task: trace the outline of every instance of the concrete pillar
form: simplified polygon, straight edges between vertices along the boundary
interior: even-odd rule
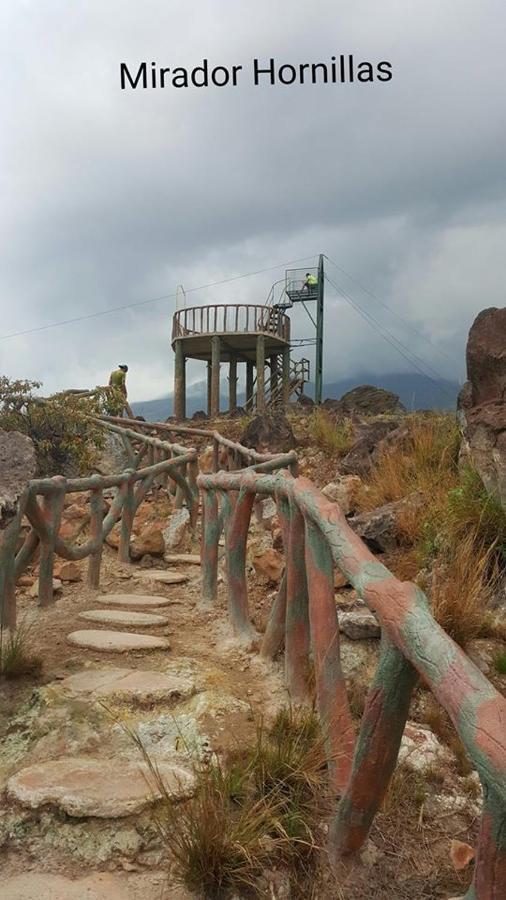
[[[211,416],[211,386],[212,382],[211,375],[212,370],[211,361],[207,361],[207,412],[208,416]]]
[[[290,369],[290,347],[284,347],[282,354],[282,375],[283,397],[283,406],[286,410],[289,400]]]
[[[220,340],[219,336],[215,335],[211,339],[211,417],[215,417],[219,414],[220,394]]]
[[[278,392],[279,384],[279,358],[277,354],[273,354],[270,358],[271,377],[270,380],[271,390],[270,394],[271,398],[271,402],[274,401],[275,405],[281,405],[281,399]]]
[[[253,385],[254,379],[253,366],[253,362],[248,361],[246,364],[246,407],[248,411],[251,411],[253,406]]]
[[[181,340],[176,340],[175,345],[174,391],[174,415],[177,420],[185,419],[186,415],[186,383],[185,374],[186,362],[183,350],[183,345]]]
[[[237,359],[234,357],[230,359],[229,368],[229,412],[235,412],[237,408]]]
[[[256,357],[256,361],[257,379],[256,383],[257,411],[260,415],[265,412],[265,338],[263,334],[257,336]]]

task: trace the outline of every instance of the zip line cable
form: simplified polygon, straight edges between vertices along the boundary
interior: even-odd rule
[[[356,285],[395,317],[406,327],[449,361],[454,365],[454,360],[442,349],[432,342],[433,341],[417,329],[411,323],[405,319],[396,311],[387,304],[379,297],[333,260],[324,253],[325,258],[329,262]]]
[[[422,360],[378,322],[371,314],[361,308],[342,288],[337,285],[326,275],[326,279],[336,291],[339,294],[345,299],[345,301],[355,309],[369,325],[413,367],[421,374],[434,383],[441,392],[454,399],[453,395],[437,379],[444,380],[442,375]],[[436,379],[427,373],[432,372],[436,375]],[[425,372],[421,365],[427,370]]]
[[[6,340],[11,338],[35,333],[53,328],[84,321],[96,318],[116,312],[141,306],[163,300],[176,298],[176,292],[157,297],[125,304],[88,314],[19,331],[1,335],[0,340]],[[315,259],[316,254],[308,256],[258,270],[233,276],[200,286],[187,289],[184,293],[188,294],[230,283],[248,277],[254,276],[281,268],[285,268],[296,263]]]

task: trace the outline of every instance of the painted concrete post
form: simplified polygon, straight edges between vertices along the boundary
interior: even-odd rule
[[[190,508],[190,524],[193,530],[196,527],[198,518],[199,506],[199,491],[197,485],[197,479],[199,472],[198,460],[196,458],[189,463],[187,468],[188,476],[188,482],[193,498]]]
[[[329,767],[331,786],[338,794],[343,791],[350,775],[355,737],[354,728],[349,706],[345,682],[340,661],[339,627],[337,617],[335,599],[333,563],[328,545],[318,526],[306,519],[305,528],[306,532],[305,555],[309,593],[309,612],[318,710],[328,749]]]
[[[256,371],[257,375],[256,384],[256,405],[257,413],[262,415],[265,411],[265,338],[263,334],[259,334],[257,338],[256,353]]]
[[[353,760],[351,777],[342,798],[330,830],[330,840],[331,854],[336,862],[340,856],[357,851],[365,841],[376,813],[380,807],[395,769],[401,740],[409,710],[409,706],[413,689],[417,681],[417,674],[410,664],[388,639],[384,638],[379,665],[367,698]]]
[[[209,605],[215,604],[217,595],[218,547],[220,529],[216,492],[212,490],[202,490],[202,513],[203,519],[201,529],[201,556],[202,578],[202,603]]]
[[[0,626],[14,630],[16,626],[16,589],[15,585],[16,579],[15,567],[16,559],[16,549],[20,533],[24,510],[24,496],[18,502],[18,509],[15,516],[4,530],[0,550]]]
[[[252,361],[246,361],[246,398],[245,405],[247,411],[251,412],[253,408],[254,372],[254,365]]]
[[[248,642],[258,637],[249,619],[247,583],[245,570],[248,532],[254,499],[254,494],[247,492],[240,492],[226,532],[226,551],[228,594],[228,611],[234,632],[240,638]]]
[[[271,378],[270,376],[271,394],[270,392],[271,402],[277,406],[281,405],[279,394],[279,359],[277,354],[273,354],[270,358]]]
[[[231,357],[229,365],[229,412],[236,412],[237,406],[237,361],[236,357]]]
[[[130,562],[130,542],[135,513],[134,482],[132,472],[128,481],[125,487],[125,494],[122,511],[120,535],[120,541],[118,551],[118,558],[122,563]]]
[[[219,414],[220,402],[220,337],[214,334],[211,340],[211,364],[212,368],[211,375],[211,417],[214,418]]]
[[[97,544],[96,549],[92,551],[89,557],[87,577],[88,586],[93,589],[98,589],[100,582],[100,574],[103,545],[102,535],[103,515],[103,489],[98,486],[91,491],[90,502],[90,536],[92,541]],[[100,476],[96,479],[100,482]]]
[[[43,497],[40,511],[47,527],[48,535],[41,539],[40,550],[38,604],[42,607],[50,605],[53,599],[54,542],[59,531],[65,496],[65,479],[62,475],[52,479],[54,487],[52,493]]]
[[[175,354],[174,369],[174,415],[177,420],[185,419],[186,415],[186,383],[185,360],[182,339],[175,340],[174,349]]]
[[[284,644],[285,634],[286,611],[287,599],[287,586],[286,567],[281,580],[275,600],[271,608],[266,628],[260,649],[260,655],[265,659],[273,660]]]
[[[503,900],[506,886],[506,812],[500,798],[491,792],[486,791],[481,823],[476,852],[473,883],[465,896],[465,900]]]
[[[290,504],[285,498],[280,498],[278,505],[285,546],[289,546],[286,556],[287,589],[286,612],[285,654],[285,674],[288,691],[295,702],[300,703],[310,701],[309,675],[310,665],[309,658],[310,644],[308,598],[308,589],[306,575],[304,550],[305,538],[303,517],[295,504]]]
[[[219,457],[220,453],[220,445],[218,439],[215,437],[213,437],[213,472],[218,472],[220,465],[220,461]]]

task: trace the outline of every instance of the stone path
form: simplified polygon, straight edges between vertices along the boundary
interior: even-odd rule
[[[161,797],[161,792],[145,763],[129,763],[124,761],[95,759],[84,757],[49,761],[24,768],[7,781],[7,795],[27,808],[37,809],[51,803],[70,816],[92,816],[100,818],[119,818],[138,813]],[[189,771],[180,767],[158,762],[157,770],[167,792],[177,801],[192,796],[193,778]]]
[[[184,678],[147,670],[120,668],[112,668],[101,670],[85,670],[68,677],[61,682],[61,688],[71,693],[89,695],[95,698],[114,697],[145,703],[156,701],[171,701],[184,699],[192,695],[194,691],[194,681],[190,678]]]
[[[128,632],[124,632],[100,630],[79,630],[69,634],[67,640],[72,644],[85,648],[108,653],[113,652],[120,653],[132,651],[150,651],[158,649],[170,650],[170,643],[166,638]]]
[[[189,580],[189,576],[181,573],[178,574],[169,572],[164,570],[145,569],[147,570],[141,570],[135,573],[135,577],[138,579],[161,583],[169,585],[184,583]]]
[[[85,611],[80,613],[79,618],[94,622],[136,627],[161,626],[169,624],[168,617],[158,614],[115,609],[107,610],[100,609]]]
[[[119,593],[117,594],[97,595],[97,602],[113,606],[119,606],[129,608],[139,608],[154,609],[169,606],[176,602],[173,598],[169,598],[162,596],[156,596],[152,594],[125,594]]]

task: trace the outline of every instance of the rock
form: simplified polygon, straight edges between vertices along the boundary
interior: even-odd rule
[[[310,412],[314,407],[314,402],[312,398],[302,393],[296,400],[296,406],[301,410]]]
[[[67,639],[69,643],[85,648],[108,653],[118,653],[134,651],[152,651],[158,649],[170,650],[170,642],[165,638],[127,632],[100,630],[79,630],[68,635]]]
[[[61,562],[57,562],[54,567],[54,575],[62,581],[73,582],[78,582],[82,580],[82,573],[77,563],[72,561],[63,561]]]
[[[117,550],[119,548],[120,540],[121,529],[121,525],[118,521],[113,527],[105,539],[105,543],[112,548]]]
[[[122,472],[131,467],[121,436],[119,434],[111,432],[105,432],[105,441],[104,446],[99,456],[96,466],[96,471],[103,475],[110,475]]]
[[[398,761],[407,763],[415,771],[423,772],[437,764],[447,764],[451,762],[451,754],[448,748],[444,747],[429,728],[412,722],[407,722],[400,746]]]
[[[37,809],[50,803],[71,816],[80,817],[117,818],[137,814],[160,798],[160,793],[151,776],[146,763],[112,759],[65,758],[33,765],[23,769],[8,780],[7,795],[28,809]],[[177,800],[190,797],[193,787],[193,777],[188,771],[178,766],[160,763],[158,769],[168,792]]]
[[[350,527],[360,536],[374,553],[390,552],[402,545],[403,541],[398,531],[397,522],[399,516],[405,509],[422,508],[424,502],[423,497],[416,492],[401,499],[355,516],[349,520]]]
[[[361,415],[397,414],[406,412],[405,408],[397,395],[390,391],[371,385],[360,385],[341,396],[340,401],[334,401],[332,411],[348,416],[354,413]]]
[[[174,550],[184,548],[191,540],[190,517],[189,510],[184,507],[172,513],[169,519],[169,523],[162,533],[166,550]]]
[[[476,318],[470,329],[466,351],[467,373],[468,379],[471,384],[471,398],[472,406],[477,406],[493,401],[506,401],[506,307],[500,309],[492,307],[481,311]]]
[[[353,640],[366,640],[381,637],[381,629],[374,615],[367,609],[361,610],[352,610],[348,612],[341,612],[339,615],[339,628],[347,637]]]
[[[173,702],[188,698],[194,693],[195,687],[193,679],[151,671],[123,668],[112,668],[103,670],[86,670],[67,677],[61,682],[60,686],[63,690],[77,694],[89,694],[99,698],[112,696],[142,703],[157,702]]]
[[[451,842],[450,855],[454,869],[458,871],[465,869],[474,858],[475,852],[473,848],[467,843],[453,839]]]
[[[334,569],[334,589],[338,590],[347,586],[349,582],[347,578],[343,575],[339,569]]]
[[[153,556],[159,557],[163,556],[165,549],[165,543],[162,531],[158,527],[149,526],[131,541],[130,546],[130,552],[133,559],[139,559],[146,554]]]
[[[36,471],[36,461],[34,445],[30,438],[18,432],[6,432],[0,429],[0,526],[5,526],[15,516],[19,499]]]
[[[468,382],[461,391],[458,402],[458,415],[462,433],[461,462],[470,463],[478,472],[487,491],[494,496],[506,507],[506,309],[489,308],[481,312],[470,329],[466,353],[467,359]]]
[[[279,525],[279,522],[277,512],[277,507],[275,501],[270,497],[260,501],[258,505],[259,514],[260,521],[263,527],[268,531],[272,531],[274,526]]]
[[[280,581],[284,568],[284,559],[280,552],[270,547],[260,554],[253,557],[252,562],[254,568],[257,575],[266,578],[269,582],[276,583]]]
[[[29,596],[37,600],[39,593],[39,584],[38,579],[33,584],[29,591]],[[58,592],[62,590],[62,581],[56,578],[53,578],[53,592]]]
[[[340,477],[335,481],[328,484],[322,489],[322,493],[330,500],[337,503],[345,516],[349,515],[354,512],[359,491],[363,483],[359,477],[355,475],[349,475]]]
[[[143,580],[148,580],[169,585],[180,584],[188,581],[188,575],[181,573],[175,573],[164,570],[156,569],[152,569],[145,571],[140,571],[135,573],[135,578]]]
[[[283,415],[265,414],[257,416],[251,420],[240,439],[240,443],[244,446],[252,448],[262,453],[276,453],[287,452],[296,446],[296,440],[288,420]]]
[[[111,609],[98,609],[94,610],[84,611],[79,614],[80,619],[101,623],[114,624],[126,626],[139,627],[160,626],[167,625],[169,621],[166,616],[150,613],[125,610]]]
[[[208,416],[206,412],[202,410],[197,410],[192,416],[192,421],[203,421],[208,419]]]
[[[348,474],[366,475],[373,465],[373,455],[378,445],[386,436],[390,432],[398,429],[398,421],[390,419],[386,420],[379,419],[369,424],[358,426],[358,438],[347,454],[340,462],[341,471]]]
[[[213,472],[213,447],[211,446],[206,448],[204,451],[199,454],[199,460],[198,458],[200,472],[204,474],[209,474]]]
[[[29,587],[33,586],[36,580],[34,576],[24,574],[19,577],[17,581],[17,587]]]

